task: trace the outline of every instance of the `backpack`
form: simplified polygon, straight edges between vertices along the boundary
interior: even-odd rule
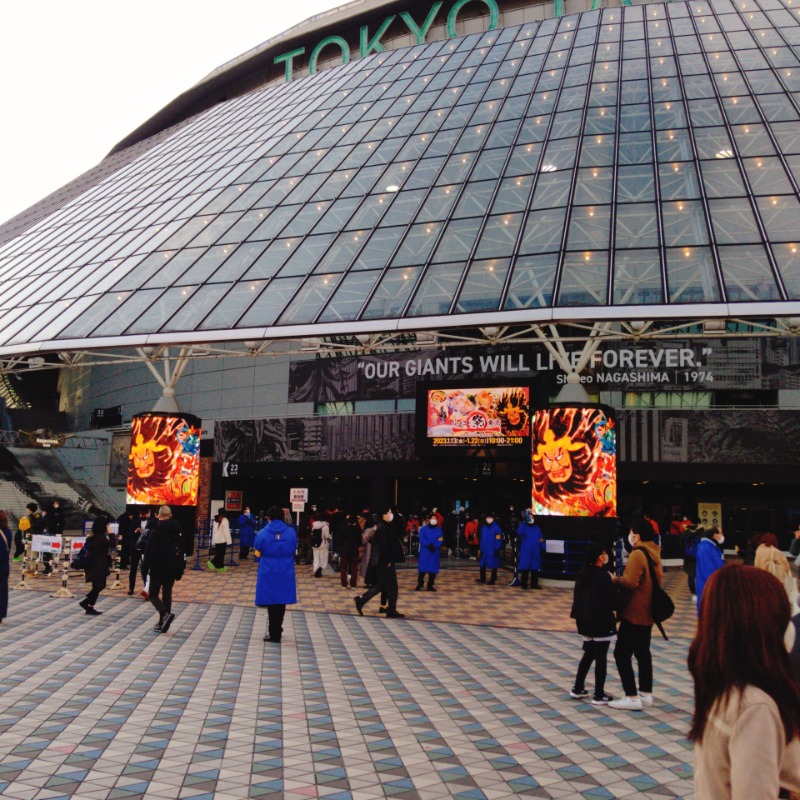
[[[696,530],[686,534],[684,541],[684,556],[691,558],[697,558],[697,550],[700,538]]]
[[[19,530],[24,533],[31,529],[31,522],[29,516],[25,516],[20,518],[18,526]]]
[[[654,565],[652,558],[645,548],[635,548],[644,554],[648,562],[652,587],[651,602],[651,615],[664,640],[669,640],[665,632],[662,623],[666,620],[673,616],[675,609],[674,603],[666,591],[658,583]]]

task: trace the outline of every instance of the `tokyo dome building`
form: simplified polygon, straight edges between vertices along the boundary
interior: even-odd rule
[[[126,501],[112,464],[139,412],[180,410],[203,419],[207,499],[236,494],[253,508],[289,501],[289,487],[307,487],[318,502],[518,508],[531,502],[531,447],[438,447],[431,436],[430,393],[456,388],[473,398],[484,388],[525,389],[513,399],[524,419],[551,402],[594,402],[613,410],[617,432],[620,516],[640,508],[667,522],[674,515],[717,519],[736,537],[760,529],[787,535],[800,517],[800,0],[722,0],[617,4],[598,0],[446,0],[434,2],[358,0],[313,18],[220,67],[133,131],[98,166],[0,227],[0,357],[7,386],[17,373],[57,369],[60,406],[73,432],[88,431],[111,408],[116,424],[96,431],[108,446],[77,464]]]

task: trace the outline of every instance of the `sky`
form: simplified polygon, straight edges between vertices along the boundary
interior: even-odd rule
[[[5,2],[0,29],[0,79],[3,93],[0,115],[0,225],[100,162],[119,141],[175,98],[219,66],[315,14],[343,4],[341,0],[260,0],[139,0],[135,3],[120,3],[109,0],[41,0],[37,2]]]

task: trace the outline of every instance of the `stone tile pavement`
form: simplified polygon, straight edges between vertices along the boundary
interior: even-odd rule
[[[252,566],[244,566],[224,574],[191,573],[178,585],[177,618],[168,635],[152,633],[155,613],[143,600],[115,591],[100,595],[101,617],[86,617],[73,600],[48,597],[57,581],[35,579],[36,590],[11,592],[10,616],[0,627],[0,795],[13,800],[56,798],[354,798],[502,798],[520,796],[551,798],[692,798],[690,747],[684,737],[693,703],[685,662],[688,638],[654,641],[657,706],[641,713],[613,711],[570,699],[567,693],[581,649],[568,618],[569,592],[557,588],[525,593],[507,586],[475,586],[473,573],[444,573],[438,593],[408,592],[413,574],[401,575],[404,621],[353,615],[352,592],[338,587],[338,577],[312,578],[301,568],[300,594],[304,604],[288,612],[282,645],[264,644],[265,612],[252,607]],[[669,632],[691,631],[691,611],[678,572],[667,573],[679,603],[678,619]],[[620,692],[612,664],[607,690]]]

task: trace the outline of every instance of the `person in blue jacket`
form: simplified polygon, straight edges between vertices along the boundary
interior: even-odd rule
[[[541,528],[536,524],[531,509],[525,509],[523,519],[517,529],[517,536],[519,540],[518,553],[518,571],[521,590],[527,590],[530,577],[531,589],[540,589],[538,581],[538,574],[541,567],[541,555],[544,539]]]
[[[497,584],[497,572],[500,565],[500,554],[503,544],[503,533],[492,512],[485,515],[484,522],[481,526],[479,535],[480,541],[480,576],[475,582],[491,585]],[[491,576],[487,584],[486,575],[487,568],[491,569]]]
[[[239,560],[247,560],[251,546],[253,547],[255,535],[255,519],[251,513],[249,507],[245,507],[243,514],[238,518],[239,532],[239,541],[240,547]]]
[[[699,616],[703,590],[705,585],[711,574],[725,565],[724,557],[721,547],[724,541],[724,534],[716,526],[699,530],[702,538],[697,546],[696,564],[697,612]]]
[[[283,510],[273,505],[267,512],[268,524],[258,532],[254,544],[254,555],[259,560],[256,587],[255,606],[266,607],[268,615],[268,632],[263,641],[280,643],[283,630],[282,626],[287,605],[297,603],[294,556],[297,546],[297,536],[294,530],[283,522]]]
[[[434,584],[440,569],[440,556],[443,543],[444,533],[438,522],[436,514],[431,514],[429,520],[419,531],[418,583],[414,590],[418,591],[422,590],[426,574],[428,575],[427,591],[436,592]]]

